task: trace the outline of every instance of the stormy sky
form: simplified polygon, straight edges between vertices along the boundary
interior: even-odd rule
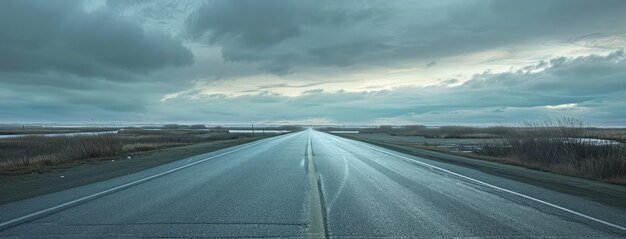
[[[0,123],[48,122],[177,123],[239,124],[359,124],[496,125],[568,116],[597,125],[626,127],[626,0],[502,0],[370,1],[228,0],[194,1],[162,0],[58,1],[0,0]]]

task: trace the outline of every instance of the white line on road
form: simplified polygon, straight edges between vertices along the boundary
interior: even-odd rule
[[[344,166],[344,170],[342,180],[339,187],[337,191],[328,204],[328,212],[330,212],[335,202],[338,198],[341,193],[342,193],[347,182],[347,179],[349,175],[349,166],[345,155],[343,155]]]
[[[251,147],[275,138],[270,138],[239,148],[226,152],[209,157],[198,161],[171,169],[166,171],[133,181],[119,186],[86,196],[49,208],[32,213],[24,216],[0,223],[0,230],[3,230],[14,225],[17,225],[22,223],[36,218],[45,214],[84,202],[115,191],[130,187],[137,184],[174,172],[181,170],[206,161],[212,159],[229,154]]]
[[[378,149],[365,144],[366,143],[361,143],[361,145],[367,148],[371,149],[380,153],[385,154],[391,155],[407,160],[411,163],[415,163],[456,176],[491,188],[519,196],[551,207],[562,210],[581,217],[615,228],[621,230],[626,231],[626,227],[622,226],[599,219],[567,208],[556,205],[552,203],[548,202],[517,192],[496,186],[482,181],[459,174],[446,169],[442,168],[426,163],[407,157]]]

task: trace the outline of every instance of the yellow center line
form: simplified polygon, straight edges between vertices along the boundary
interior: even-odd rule
[[[307,165],[307,173],[309,184],[309,196],[308,201],[309,217],[308,238],[326,238],[326,230],[324,220],[324,216],[322,202],[321,192],[319,184],[317,179],[317,175],[313,159],[312,148],[311,144],[310,133],[307,141],[306,158],[308,162]]]

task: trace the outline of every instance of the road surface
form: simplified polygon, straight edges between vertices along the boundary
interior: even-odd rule
[[[470,169],[407,155],[368,144],[311,130],[307,130],[263,140],[185,159],[126,176],[0,206],[0,237],[76,237],[300,237],[307,238],[328,237],[332,238],[351,237],[523,237],[626,237],[626,211]]]

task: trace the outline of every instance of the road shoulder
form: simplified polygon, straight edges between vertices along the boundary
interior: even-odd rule
[[[485,173],[518,181],[544,188],[567,194],[581,197],[607,205],[626,209],[626,186],[606,183],[585,179],[562,175],[511,165],[459,156],[402,145],[395,144],[388,142],[368,139],[350,135],[334,134],[338,136],[368,143],[396,151],[420,157],[438,161],[462,166],[478,170]]]

